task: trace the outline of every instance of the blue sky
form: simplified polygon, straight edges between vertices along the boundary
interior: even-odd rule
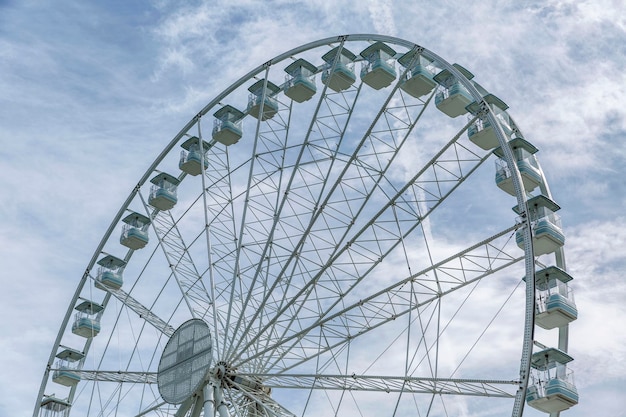
[[[567,242],[566,251],[581,318],[572,324],[570,345],[582,403],[566,413],[572,417],[591,415],[626,416],[626,399],[617,388],[626,386],[626,337],[622,330],[626,315],[626,242],[626,179],[626,107],[626,16],[620,1],[601,0],[571,1],[468,2],[451,0],[434,3],[423,1],[289,1],[201,1],[89,2],[64,0],[49,2],[0,0],[0,165],[4,173],[0,209],[0,262],[4,288],[0,295],[3,320],[0,342],[0,415],[30,416],[50,348],[73,291],[110,220],[152,160],[179,129],[214,96],[252,68],[289,49],[320,38],[349,33],[378,33],[400,37],[421,44],[449,61],[461,63],[510,106],[511,113],[540,150],[539,157],[561,211]]]

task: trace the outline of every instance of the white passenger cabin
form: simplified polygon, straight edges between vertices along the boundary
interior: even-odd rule
[[[548,330],[565,326],[577,319],[577,308],[574,299],[572,290],[567,283],[573,279],[567,272],[555,266],[551,266],[536,272],[536,289],[537,295],[536,316],[535,320],[537,325]]]
[[[247,112],[252,116],[263,121],[270,119],[278,112],[278,102],[274,96],[282,89],[269,80],[261,79],[248,88],[251,94],[249,95]]]
[[[388,86],[394,81],[397,76],[393,59],[396,53],[394,49],[382,42],[376,42],[363,50],[360,54],[364,59],[360,74],[361,80],[366,84],[376,90],[379,90]]]
[[[526,397],[527,403],[534,408],[547,413],[555,413],[566,410],[578,403],[578,394],[574,382],[573,372],[567,368],[567,364],[574,359],[566,353],[558,349],[553,348],[549,348],[532,354],[531,371],[531,376]]]
[[[508,142],[514,156],[515,161],[521,176],[525,191],[527,193],[532,191],[542,183],[543,179],[535,156],[533,155],[539,150],[520,136],[512,139]],[[496,162],[496,169],[495,180],[498,187],[509,194],[515,196],[515,192],[512,177],[512,173],[504,159],[504,154],[501,147],[497,147],[493,152],[499,158]]]
[[[180,182],[176,177],[166,173],[160,173],[151,179],[152,185],[148,201],[150,205],[160,210],[169,210],[174,207],[177,202],[177,187]]]
[[[480,115],[477,120],[468,127],[468,137],[471,142],[485,150],[490,150],[500,145],[493,127],[486,116]],[[506,112],[508,107],[504,102],[494,95],[488,93],[483,97],[483,101],[489,106],[495,115],[496,120],[503,130],[506,136],[508,141],[512,132],[510,125],[510,118]],[[476,116],[482,110],[480,104],[475,101],[466,107],[472,117]]]
[[[111,255],[106,255],[96,263],[100,266],[95,281],[95,287],[104,290],[118,290],[123,284],[123,270],[127,263],[123,260]]]
[[[71,406],[67,399],[62,399],[58,398],[53,395],[45,395],[40,404],[40,408],[39,417],[64,417]]]
[[[65,348],[56,355],[57,360],[55,369],[52,375],[52,381],[58,384],[69,387],[76,386],[81,379],[77,371],[81,360],[86,356],[83,353],[73,349]]]
[[[467,113],[466,106],[475,101],[469,92],[449,70],[445,69],[434,76],[434,80],[441,86],[435,97],[435,104],[438,109],[450,117],[454,118]],[[457,64],[452,64],[456,69],[469,80],[474,77],[472,73]]]
[[[285,72],[287,72],[284,92],[286,96],[299,103],[306,101],[312,98],[316,92],[317,88],[316,87],[314,74],[317,72],[317,67],[313,64],[301,58],[299,58],[285,68]]]
[[[565,237],[562,229],[560,217],[554,213],[561,208],[553,201],[542,195],[538,195],[527,200],[529,220],[532,228],[533,248],[534,255],[537,256],[554,252],[564,245]],[[516,243],[520,248],[524,248],[523,236],[523,232],[520,228],[516,233]],[[513,210],[520,215],[521,211],[516,206]]]
[[[339,46],[334,48],[321,57],[325,62],[322,73],[321,80],[329,88],[337,92],[344,91],[354,84],[356,77],[354,71],[354,62],[356,55],[347,49]]]
[[[197,136],[193,136],[181,144],[182,149],[179,162],[179,168],[188,174],[194,176],[201,174],[204,167],[208,166],[208,162],[206,154],[210,147],[210,145],[205,141],[201,141]]]
[[[244,113],[228,104],[214,113],[215,120],[212,135],[213,139],[224,145],[229,146],[238,142],[242,136],[242,120],[244,116]]]
[[[77,335],[87,338],[95,337],[101,329],[99,313],[104,309],[104,307],[91,301],[86,300],[75,307],[76,312],[74,322],[72,326],[72,332]]]
[[[433,78],[435,74],[428,68],[432,63],[424,58],[415,51],[411,50],[398,58],[398,63],[402,66],[407,69],[406,73],[400,83],[400,89],[413,97],[418,98],[431,93],[437,85]]]
[[[126,224],[124,224],[120,238],[120,243],[132,250],[137,250],[146,246],[149,241],[148,228],[150,224],[150,220],[147,216],[134,212],[132,212],[121,220]]]

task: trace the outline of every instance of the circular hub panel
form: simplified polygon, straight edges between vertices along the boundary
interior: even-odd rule
[[[171,404],[181,404],[202,386],[211,363],[212,355],[212,346],[210,330],[205,322],[199,319],[192,319],[182,324],[174,333],[168,342],[164,350],[159,363],[157,380],[159,393],[165,401]]]

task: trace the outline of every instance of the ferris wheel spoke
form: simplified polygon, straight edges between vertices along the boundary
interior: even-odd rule
[[[360,221],[364,225],[349,238],[344,238],[341,245],[337,245],[329,260],[317,272],[309,282],[305,297],[306,300],[314,285],[325,289],[332,288],[332,292],[327,292],[327,298],[336,300],[333,307],[347,294],[359,285],[360,281],[364,278],[412,232],[467,178],[479,167],[486,158],[472,153],[464,160],[460,161],[457,140],[463,129],[448,145],[449,149],[445,149],[438,155],[409,182],[402,187],[393,187],[391,191],[396,194],[387,198],[388,202],[373,216]],[[440,174],[441,167],[452,161],[457,168],[453,178]],[[446,187],[431,179],[439,173],[439,178],[448,177],[441,182],[447,182]],[[433,181],[437,190],[425,194],[424,189],[432,188]],[[339,282],[336,277],[346,275],[351,278]],[[421,205],[426,206],[425,210],[418,210]],[[353,219],[352,223],[358,223],[359,219]],[[296,301],[297,295],[292,301]]]
[[[141,417],[145,415],[149,414],[160,409],[162,407],[168,403],[166,403],[162,401],[158,403],[157,403],[142,410],[142,411],[135,415],[135,417]]]
[[[471,152],[461,153],[456,142],[463,129],[410,181],[405,185],[375,214],[343,245],[333,245],[334,251],[328,260],[320,268],[315,260],[308,258],[304,248],[299,253],[298,262],[308,261],[302,272],[307,273],[307,279],[303,279],[303,285],[294,289],[295,294],[276,309],[276,317],[286,317],[294,324],[296,316],[302,322],[301,312],[304,307],[308,305],[307,322],[328,313],[372,271],[405,238],[464,181],[488,158]],[[282,327],[284,332],[279,341],[300,332],[300,327],[292,330],[290,325]],[[316,299],[324,302],[324,309],[306,302],[315,288]],[[441,169],[449,173],[452,168],[456,169],[454,177],[442,174]],[[258,334],[269,331],[274,325],[266,324]],[[427,212],[421,213],[415,208],[420,205],[426,205]],[[440,180],[433,185],[432,174],[439,175]],[[350,277],[350,279],[336,280],[338,276]],[[429,194],[423,193],[424,189],[430,189]]]
[[[152,310],[142,304],[137,300],[120,288],[118,289],[108,287],[105,289],[120,301],[120,302],[133,311],[141,318],[150,324],[169,338],[174,333],[175,329],[162,319],[155,314]]]
[[[398,101],[399,90],[394,89],[382,106],[371,125],[352,155],[347,155],[343,158],[336,158],[341,146],[336,146],[336,150],[328,149],[322,151],[322,155],[332,155],[333,162],[339,159],[345,164],[341,172],[333,182],[325,196],[320,192],[314,200],[301,198],[301,194],[288,187],[279,214],[279,226],[293,228],[293,218],[301,215],[302,207],[320,207],[306,223],[299,221],[297,233],[303,237],[293,245],[293,238],[289,235],[282,237],[271,234],[273,244],[291,248],[291,254],[278,274],[262,302],[262,307],[267,307],[272,311],[279,310],[288,300],[286,290],[276,296],[275,291],[285,279],[286,283],[284,288],[294,289],[294,273],[286,272],[289,265],[291,271],[299,269],[302,262],[323,262],[324,253],[329,253],[343,241],[375,193],[381,189],[381,183],[387,170],[394,160],[411,131],[420,118],[426,106],[422,101],[400,109],[394,102]],[[333,238],[329,231],[331,226],[338,229],[338,237]],[[307,182],[307,176],[300,174],[301,182]],[[304,246],[308,246],[308,253],[303,254]],[[329,185],[326,180],[321,192]],[[294,212],[294,207],[300,208],[300,213]],[[329,178],[328,171],[323,178]],[[297,311],[290,316],[297,317]],[[305,284],[308,279],[302,277]],[[251,320],[255,320],[257,312]],[[266,330],[261,329],[259,335]]]
[[[216,309],[229,304],[229,309],[236,308],[237,303],[232,303],[230,294],[236,293],[235,283],[233,279],[236,269],[236,261],[238,242],[235,205],[237,191],[233,189],[233,175],[243,168],[245,164],[235,167],[231,166],[231,161],[227,147],[214,146],[207,154],[207,165],[204,173],[205,177],[205,188],[203,192],[206,199],[206,216],[207,220],[206,231],[209,241],[207,250],[210,258],[208,272],[212,280],[212,292],[216,301],[214,305]],[[218,311],[220,328],[216,327],[214,333],[224,339],[229,331],[228,315],[240,313],[236,310]],[[221,354],[227,347],[226,342],[217,348],[217,353]],[[239,293],[244,293],[240,289]]]
[[[210,314],[211,310],[212,300],[196,267],[175,221],[170,212],[159,211],[152,221],[152,224],[162,249],[173,274],[192,315],[195,317],[203,318]]]
[[[213,329],[213,334],[217,335],[221,333],[218,325],[220,313],[217,306],[216,297],[216,278],[213,266],[212,234],[209,227],[210,221],[210,216],[209,205],[214,202],[209,196],[209,190],[207,183],[210,177],[206,174],[209,150],[214,147],[217,142],[214,138],[209,142],[204,142],[201,125],[202,119],[199,117],[197,121],[198,143],[202,157],[200,165],[201,169],[202,202],[204,221],[204,234],[206,241],[206,248],[205,253],[208,267],[205,273],[208,277],[208,291],[209,299],[213,301],[210,304]],[[221,339],[218,337],[213,339],[214,346],[219,358],[220,347]]]
[[[453,379],[387,376],[356,375],[296,374],[255,374],[255,376],[261,378],[265,387],[276,389],[282,388],[297,389],[363,391],[392,393],[396,392],[420,394],[483,396],[513,398],[520,381],[510,380]]]
[[[393,321],[411,311],[427,306],[456,291],[520,261],[524,257],[511,253],[518,248],[509,248],[511,240],[510,236],[517,226],[513,226],[481,242],[418,273],[397,281],[393,284],[334,313],[327,310],[308,326],[279,339],[265,349],[241,360],[242,364],[270,354],[273,360],[272,365],[284,370],[292,369],[301,364],[385,324]],[[276,349],[281,346],[285,355],[277,356]],[[436,273],[446,280],[429,278]],[[327,340],[326,345],[320,347],[320,340]],[[285,317],[284,321],[291,325],[292,321]]]
[[[334,165],[334,160],[351,116],[353,107],[358,97],[359,89],[335,95],[341,97],[332,99],[323,93],[321,97],[302,145],[297,148],[298,155],[293,166],[278,165],[271,168],[283,175],[286,171],[291,173],[284,187],[283,198],[273,207],[271,223],[266,234],[261,236],[261,242],[265,243],[260,250],[261,254],[258,259],[267,259],[267,262],[259,262],[257,267],[249,270],[249,289],[254,288],[260,281],[263,285],[262,306],[273,296],[271,286],[276,284],[258,278],[263,274],[267,275],[270,269],[277,268],[284,270],[293,257],[294,238],[309,222],[309,218],[312,214],[310,208],[318,205],[326,184],[325,179]],[[257,304],[251,319],[246,319],[245,310],[252,300],[253,291],[249,290],[242,308],[244,312],[240,317],[236,327],[241,328],[245,318],[247,330],[239,333],[249,335],[256,312],[262,311]],[[285,218],[289,219],[288,224],[277,222]],[[238,337],[238,343],[243,340]]]
[[[292,109],[276,99],[278,109],[274,117],[265,120],[259,116],[255,135],[252,156],[249,165],[247,184],[240,216],[237,243],[234,254],[234,267],[231,277],[231,290],[226,327],[226,333],[231,329],[230,323],[234,312],[237,318],[235,328],[239,328],[245,316],[244,312],[256,288],[263,289],[269,287],[264,274],[254,274],[253,279],[248,279],[252,272],[259,269],[257,265],[267,251],[267,245],[272,239],[272,231],[278,203],[283,185],[285,173],[282,169],[288,149],[287,142],[289,131],[289,121]],[[249,337],[246,333],[225,335],[225,340]],[[260,115],[264,111],[266,88],[262,96]],[[231,348],[226,341],[224,348],[225,354]]]
[[[248,416],[286,417],[294,417],[296,415],[273,399],[268,393],[267,386],[263,385],[261,390],[252,388],[247,384],[241,384],[241,378],[236,377],[229,381],[226,392],[227,397],[232,403],[237,404],[236,411]],[[252,380],[258,380],[255,376]]]
[[[107,382],[141,384],[156,384],[157,380],[157,376],[156,372],[124,371],[88,370],[71,370],[71,373],[80,378],[80,380],[87,381]],[[54,369],[54,371],[58,371],[61,372],[65,370],[61,369]]]

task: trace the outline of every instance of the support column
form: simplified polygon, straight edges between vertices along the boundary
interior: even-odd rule
[[[223,397],[223,391],[220,383],[218,385],[214,387],[215,393],[215,402],[217,405],[217,410],[219,417],[229,417],[229,414],[228,409]]]
[[[203,387],[204,401],[204,417],[215,417],[215,401],[214,396],[215,388],[213,383],[208,383]]]

